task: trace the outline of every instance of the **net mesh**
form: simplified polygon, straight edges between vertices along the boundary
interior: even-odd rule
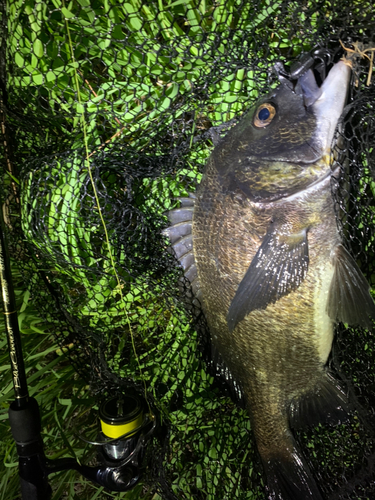
[[[161,437],[154,440],[148,453],[154,457],[144,479],[156,485],[164,499],[264,499],[264,480],[246,411],[234,400],[210,358],[210,341],[205,319],[161,231],[168,225],[166,212],[180,205],[177,198],[195,191],[216,136],[226,134],[219,126],[239,117],[256,99],[278,83],[272,67],[278,60],[289,65],[301,54],[319,46],[337,54],[343,44],[352,50],[356,41],[371,49],[374,43],[375,24],[372,2],[352,0],[287,2],[266,0],[249,2],[236,0],[160,2],[83,0],[77,2],[17,0],[1,3],[0,82],[2,204],[13,258],[19,263],[31,296],[80,375],[88,380],[98,399],[131,387],[144,391],[163,423]],[[336,427],[321,426],[297,434],[297,439],[326,499],[366,499],[375,496],[373,468],[375,447],[371,422],[374,415],[375,364],[372,332],[339,326],[331,361],[357,402],[350,422]],[[375,154],[374,83],[366,81],[373,64],[365,57],[358,62],[342,134],[345,146],[339,153],[343,174],[334,189],[338,223],[347,246],[373,288],[375,284],[374,252]]]

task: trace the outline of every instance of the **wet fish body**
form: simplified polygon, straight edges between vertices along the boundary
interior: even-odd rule
[[[269,499],[322,499],[321,495],[290,429],[322,421],[337,422],[346,418],[347,406],[346,395],[326,367],[332,344],[335,323],[339,321],[369,327],[375,314],[375,307],[369,292],[369,286],[355,262],[343,245],[337,228],[334,203],[331,191],[331,176],[339,176],[339,169],[331,166],[331,142],[345,104],[351,69],[342,61],[334,65],[320,88],[316,84],[313,72],[309,70],[292,84],[284,82],[272,93],[257,103],[217,146],[208,161],[202,181],[196,194],[170,215],[173,226],[167,230],[174,249],[203,307],[209,326],[216,357],[240,386],[250,415],[258,449],[267,475]]]

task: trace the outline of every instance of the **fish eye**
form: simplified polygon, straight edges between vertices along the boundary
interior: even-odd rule
[[[254,125],[257,127],[264,127],[268,125],[273,119],[276,113],[276,109],[275,108],[272,104],[268,103],[262,103],[258,108],[255,113],[254,118]]]

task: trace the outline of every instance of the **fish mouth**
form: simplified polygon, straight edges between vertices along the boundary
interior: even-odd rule
[[[346,101],[352,65],[350,61],[344,58],[335,63],[331,60],[336,56],[327,49],[321,48],[316,48],[307,54],[303,54],[298,61],[294,62],[289,70],[285,70],[282,63],[276,63],[274,69],[278,75],[280,82],[295,93],[303,96],[306,109],[312,106],[318,101],[330,102],[333,106],[337,104],[339,108],[338,112],[340,117],[345,101]]]
[[[331,147],[335,132],[339,124],[347,99],[351,74],[351,64],[344,60],[339,60],[330,70],[326,78],[320,87],[317,84],[313,71],[310,69],[298,79],[298,84],[301,90],[307,110],[313,113],[316,118],[316,125],[314,137],[314,141],[318,144],[323,154],[330,154]]]
[[[318,49],[307,55],[307,59],[292,65],[290,74],[284,70],[281,63],[275,64],[275,69],[278,74],[281,84],[302,98],[307,113],[312,113],[316,119],[315,132],[308,144],[313,153],[321,152],[320,156],[330,153],[332,141],[347,100],[352,67],[351,62],[345,59],[340,60],[328,69],[331,63],[331,55],[324,49]],[[328,60],[323,61],[323,56],[328,56]]]

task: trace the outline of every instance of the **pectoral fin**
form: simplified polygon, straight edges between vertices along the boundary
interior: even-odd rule
[[[342,245],[338,245],[335,250],[333,259],[334,269],[334,273],[330,287],[327,304],[327,313],[333,321],[340,321],[353,326],[357,325],[367,328],[372,328],[375,317],[375,305],[370,293],[369,284],[353,258]]]
[[[285,234],[272,227],[267,233],[257,253],[253,259],[244,277],[239,285],[228,312],[227,319],[229,330],[233,331],[236,325],[247,315],[251,312],[258,309],[265,309],[267,305],[273,303],[299,286],[305,277],[307,272],[309,259],[308,253],[307,228],[297,233],[291,234]]]

